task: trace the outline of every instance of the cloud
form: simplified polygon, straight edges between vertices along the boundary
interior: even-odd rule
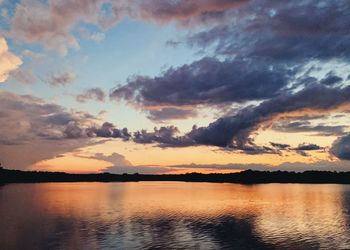
[[[56,140],[90,138],[100,137],[101,138],[120,138],[127,140],[131,137],[127,128],[117,129],[112,123],[106,122],[102,123],[100,118],[85,112],[73,110],[68,111],[67,109],[59,105],[52,103],[47,103],[42,99],[34,97],[30,95],[18,95],[10,92],[0,91],[0,120],[2,127],[0,131],[0,145],[7,145],[12,144],[16,145],[30,142],[35,139]]]
[[[181,43],[182,42],[172,40],[168,40],[167,42],[166,40],[165,46],[173,48],[177,48]]]
[[[101,32],[93,32],[85,28],[82,28],[78,31],[80,32],[80,36],[85,39],[91,40],[96,42],[100,42],[105,39],[105,34]]]
[[[50,140],[38,138],[34,138],[29,141],[18,144],[3,144],[3,142],[0,142],[0,161],[4,166],[8,168],[21,169],[28,169],[32,165],[40,161],[54,158],[64,153],[72,151],[85,146],[93,145],[93,142],[89,140],[83,138],[75,140]]]
[[[34,139],[41,139],[56,140],[66,138],[65,131],[67,126],[69,126],[73,123],[79,124],[81,127],[85,128],[93,126],[100,121],[95,117],[85,112],[73,111],[68,111],[63,107],[59,105],[45,102],[43,99],[37,98],[30,95],[18,95],[10,92],[0,91],[0,121],[1,125],[0,136],[0,144],[20,144],[29,142]]]
[[[45,58],[46,60],[46,55],[41,53],[35,52],[31,50],[27,49],[25,49],[24,51],[23,49],[22,55],[27,57],[31,59],[33,61],[37,63],[42,62],[43,62]]]
[[[305,157],[309,156],[309,153],[308,155],[307,151],[324,150],[324,147],[321,147],[315,144],[310,144],[302,143],[304,144],[299,144],[298,147],[294,148],[291,149],[296,151],[295,152]]]
[[[183,27],[190,27],[190,35],[187,41],[189,45],[204,48],[214,46],[217,54],[243,57],[259,57],[279,59],[300,59],[331,58],[335,55],[344,59],[349,57],[349,30],[350,18],[343,14],[349,12],[349,5],[341,0],[334,3],[324,1],[312,0],[297,2],[284,3],[276,1],[258,0],[199,0],[195,1],[181,0],[177,1],[167,0],[148,0],[144,1],[134,0],[127,1],[95,0],[80,0],[54,1],[24,0],[17,5],[13,15],[10,20],[10,29],[8,36],[22,42],[43,44],[46,48],[56,50],[62,55],[66,55],[69,49],[79,49],[79,43],[74,34],[76,30],[80,30],[81,37],[98,41],[104,38],[104,31],[126,17],[137,20],[154,22],[160,24],[174,22]],[[93,29],[87,29],[83,24],[93,25]],[[200,25],[201,29],[191,29],[195,25]]]
[[[100,171],[120,174],[126,173],[131,174],[137,173],[148,174],[159,174],[164,173],[175,172],[180,170],[183,172],[194,172],[201,171],[204,169],[210,170],[213,172],[218,172],[230,170],[235,171],[239,170],[242,171],[249,169],[259,171],[288,171],[301,172],[310,170],[341,171],[350,171],[350,166],[347,162],[343,161],[337,161],[333,162],[325,161],[320,161],[312,163],[305,163],[299,162],[289,163],[289,162],[274,166],[266,164],[239,164],[235,163],[221,164],[197,164],[193,163],[189,164],[172,165],[166,166],[122,166],[124,165],[108,167]]]
[[[113,138],[120,138],[126,141],[130,139],[131,138],[131,134],[129,132],[127,128],[119,129],[115,127],[113,123],[108,122],[104,122],[100,127],[95,126],[86,128],[85,130],[86,136],[90,137],[94,137]]]
[[[289,171],[300,172],[313,170],[320,171],[350,171],[350,165],[348,161],[329,161],[324,160],[310,163],[296,162],[286,162],[276,166],[265,164],[239,164],[235,163],[223,164],[199,164],[191,163],[193,164],[171,165],[167,167],[173,170],[182,169],[191,171],[195,171],[197,169],[203,169],[218,170],[218,172],[221,170],[247,170],[249,169],[259,171]]]
[[[159,130],[156,126],[153,131],[154,132],[148,132],[145,130],[138,131],[134,133],[133,138],[134,142],[143,144],[147,144],[156,143],[161,147],[182,147],[195,145],[194,141],[190,138],[186,136],[178,136],[179,132],[180,132],[178,128],[174,126],[169,126],[165,127],[160,127]]]
[[[92,145],[99,142],[98,138],[120,138],[124,140],[128,140],[132,137],[127,128],[118,129],[111,123],[106,122],[102,123],[100,118],[83,111],[69,110],[57,104],[47,102],[42,99],[29,95],[20,95],[10,92],[4,91],[0,91],[0,122],[1,126],[0,135],[0,161],[7,167],[23,169],[28,167],[36,162],[53,158],[59,155],[85,146]]]
[[[293,151],[303,156],[310,156],[305,151],[323,150],[326,148],[322,147],[321,147],[315,144],[310,144],[304,143],[300,144],[296,147],[292,147],[288,144],[283,144],[270,142],[270,144],[273,148],[277,149],[277,153],[280,153],[280,151]]]
[[[282,92],[278,95],[260,103],[259,105],[242,108],[232,115],[222,117],[205,127],[200,127],[194,126],[191,131],[182,135],[178,135],[179,131],[175,126],[156,128],[154,132],[140,131],[134,134],[134,141],[138,143],[155,143],[161,147],[178,147],[202,145],[214,146],[236,150],[249,154],[276,153],[280,153],[280,150],[294,150],[305,155],[305,151],[323,149],[317,145],[301,145],[297,148],[292,148],[288,145],[278,145],[274,143],[269,147],[256,145],[252,137],[253,133],[263,126],[271,126],[277,119],[279,122],[279,129],[284,120],[297,119],[303,119],[307,113],[309,119],[320,117],[320,111],[325,113],[335,111],[347,111],[349,107],[350,87],[343,87],[331,88],[321,84],[311,84],[297,92]],[[291,123],[282,129],[289,131],[299,132],[301,131],[314,132],[325,135],[336,135],[343,134],[346,128],[345,126],[341,126],[311,125],[308,121]],[[139,100],[143,98],[126,94],[124,97]],[[164,130],[164,134],[159,132]]]
[[[46,80],[50,85],[55,86],[64,86],[73,83],[76,79],[77,77],[75,73],[68,71],[67,72],[57,73],[53,73],[49,75],[47,80]]]
[[[350,5],[342,0],[333,2],[310,0],[297,2],[293,1],[288,2],[260,0],[222,0],[174,1],[170,0],[124,1],[94,0],[41,1],[25,0],[18,4],[10,21],[11,27],[7,35],[17,41],[28,43],[39,43],[64,55],[72,48],[79,49],[79,43],[74,34],[79,31],[82,38],[100,40],[105,36],[102,32],[126,16],[132,19],[151,21],[162,24],[172,22],[189,28],[188,44],[205,50],[207,54],[215,54],[185,65],[166,69],[159,76],[151,77],[136,75],[128,79],[125,85],[116,87],[110,94],[111,99],[126,101],[144,110],[150,119],[159,122],[197,116],[196,108],[200,106],[221,107],[237,103],[246,107],[224,116],[206,126],[200,127],[194,126],[192,130],[182,135],[177,127],[172,126],[156,128],[152,131],[141,130],[131,134],[127,128],[120,129],[110,122],[101,123],[100,119],[83,112],[69,111],[58,105],[46,103],[42,100],[29,95],[21,96],[5,92],[0,93],[0,119],[2,126],[0,141],[2,145],[23,145],[32,141],[41,141],[73,139],[77,140],[96,137],[107,138],[119,138],[143,144],[153,143],[161,147],[178,147],[206,145],[242,151],[249,154],[278,153],[282,150],[308,151],[322,149],[314,144],[300,145],[292,150],[289,145],[272,143],[268,146],[257,146],[252,138],[254,133],[263,126],[269,126],[277,120],[283,120],[271,128],[291,132],[316,132],[323,135],[344,135],[345,126],[314,125],[304,121],[295,121],[285,125],[283,119],[300,118],[308,111],[311,115],[343,108],[349,104],[350,86],[340,86],[344,78],[331,71],[321,80],[307,74],[298,79],[299,70],[312,61],[322,63],[331,59],[348,62],[350,54],[350,18],[343,14],[349,12]],[[30,74],[17,69],[22,60],[9,52],[4,38],[0,42],[0,81],[5,81],[9,74],[23,82],[31,82]],[[73,72],[50,74],[46,82],[54,86],[71,84],[77,77]],[[106,95],[99,87],[87,90],[76,97],[79,102],[91,100],[104,101]],[[340,158],[346,158],[347,137],[343,136],[332,146],[332,153]],[[77,29],[82,25],[92,25],[94,29]],[[25,56],[35,58],[33,53],[26,51]],[[200,25],[200,29],[194,29],[192,25]],[[168,45],[178,44],[170,41]]]
[[[326,85],[334,85],[343,81],[344,80],[340,77],[334,74],[334,72],[329,72],[324,79],[321,80],[320,83]]]
[[[78,123],[74,121],[69,121],[66,126],[64,132],[63,130],[64,135],[68,138],[73,138],[73,139],[77,138],[81,138],[84,137],[84,130],[80,127],[79,123]]]
[[[11,78],[20,83],[25,84],[31,84],[35,83],[38,79],[34,74],[32,70],[21,67],[11,72]]]
[[[350,20],[349,16],[344,14],[350,12],[350,5],[343,1],[338,1],[334,2],[313,0],[301,1],[297,2],[293,1],[288,2],[261,0],[255,0],[239,8],[226,12],[224,20],[221,16],[221,20],[213,27],[190,35],[187,43],[191,46],[196,46],[202,49],[209,48],[214,48],[215,53],[225,55],[251,57],[260,57],[289,62],[317,59],[324,60],[322,59],[341,58],[348,61],[350,51],[350,37],[349,32]]]
[[[274,116],[289,109],[287,104],[294,105],[293,101],[287,99],[296,99],[289,96],[284,98],[283,102],[275,100],[266,102],[254,108],[250,108],[248,113],[246,109],[230,118],[227,128],[216,127],[221,121],[221,119],[207,127],[193,127],[192,131],[184,135],[180,135],[179,129],[174,126],[155,128],[150,132],[144,130],[138,131],[131,135],[127,128],[120,129],[115,127],[113,123],[105,122],[101,125],[99,119],[85,112],[71,111],[69,112],[59,105],[46,103],[41,99],[26,95],[21,96],[8,92],[0,92],[0,102],[2,109],[0,115],[0,119],[2,126],[0,143],[4,145],[13,145],[26,143],[35,139],[55,140],[89,138],[120,138],[124,140],[132,140],[137,143],[146,144],[156,144],[160,147],[183,147],[201,145],[210,145],[222,147],[230,146],[237,149],[251,154],[264,153],[276,153],[277,151],[272,148],[264,146],[261,147],[256,145],[249,140],[250,132],[257,128],[261,123],[270,119]],[[322,89],[316,89],[308,90],[314,94],[318,92],[327,98],[326,91],[333,91],[331,95],[335,95],[339,90],[332,90],[318,87]],[[316,105],[323,105],[324,101],[321,104],[298,107],[299,108],[320,108]],[[337,95],[338,106],[342,103],[341,96]],[[270,102],[281,105],[274,106],[275,110],[270,107]],[[233,142],[241,139],[241,144],[234,145]],[[303,94],[298,94],[302,100],[311,98],[302,98]],[[344,90],[344,99],[349,91]],[[221,143],[221,139],[228,143]],[[289,111],[295,111],[294,108]]]
[[[248,60],[228,60],[220,61],[214,58],[204,58],[190,64],[175,68],[168,68],[161,76],[152,78],[143,76],[135,76],[129,79],[126,85],[115,88],[110,95],[111,98],[117,100],[124,100],[144,106],[178,106],[208,104],[221,104],[227,102],[243,102],[253,100],[261,100],[273,97],[279,94],[280,90],[287,85],[292,75],[292,71],[282,66],[276,66],[264,61]]]
[[[25,0],[16,5],[15,12],[10,22],[11,28],[9,35],[16,40],[28,43],[40,43],[49,49],[53,49],[59,52],[62,56],[66,55],[69,48],[77,49],[79,48],[79,44],[73,33],[73,29],[78,23],[83,22],[102,27],[107,21],[112,23],[118,18],[114,16],[106,17],[108,20],[103,16],[103,4],[109,1],[101,0],[89,0],[85,1],[77,0],[57,1],[49,0],[48,2]]]
[[[301,118],[305,117],[305,112],[310,117],[319,117],[320,112],[331,112],[335,110],[340,111],[347,111],[349,107],[350,87],[338,88],[329,88],[322,85],[313,85],[295,93],[283,93],[278,96],[265,101],[256,106],[251,106],[241,109],[235,114],[230,116],[222,117],[205,127],[201,127],[193,126],[192,131],[180,136],[178,128],[174,126],[155,128],[153,132],[149,132],[142,130],[135,133],[133,138],[136,143],[155,143],[161,147],[181,147],[201,145],[215,146],[229,149],[242,151],[249,154],[278,153],[285,147],[289,150],[295,150],[301,152],[302,150],[321,149],[321,147],[314,145],[301,145],[300,148],[290,148],[286,145],[271,144],[273,147],[262,146],[256,145],[251,137],[252,133],[258,130],[263,124],[271,124],[276,120]],[[316,131],[324,130],[326,128],[315,126]]]
[[[194,126],[191,131],[182,135],[177,127],[171,126],[156,128],[152,131],[141,130],[131,134],[127,128],[122,129],[116,128],[113,123],[105,122],[101,125],[97,118],[87,113],[74,111],[68,112],[59,105],[45,103],[40,99],[29,96],[19,96],[9,93],[2,93],[1,99],[4,110],[0,117],[3,121],[2,137],[2,144],[19,143],[35,138],[56,139],[73,139],[98,137],[103,138],[120,138],[124,140],[132,139],[135,143],[146,144],[155,144],[160,147],[184,147],[202,145],[216,146],[233,150],[238,150],[248,154],[277,153],[284,149],[279,145],[271,144],[272,147],[256,145],[251,137],[252,133],[256,131],[264,124],[271,124],[277,119],[303,118],[306,111],[311,118],[313,113],[318,117],[320,111],[329,112],[336,110],[348,110],[350,87],[338,88],[330,88],[323,85],[314,85],[295,93],[286,93],[265,101],[254,107],[250,106],[240,110],[234,115],[223,117],[205,127]],[[296,148],[288,148],[288,150],[304,151],[322,149],[321,147],[312,144],[308,145],[304,144]]]
[[[154,144],[158,147],[164,148],[177,147],[185,147],[205,145],[211,145],[209,144],[203,144],[197,141],[194,135],[194,131],[198,129],[194,125],[192,131],[181,136],[179,129],[174,126],[164,126],[159,128],[155,127],[153,131],[149,132],[146,130],[141,130],[134,133],[132,138],[135,143],[144,144]],[[247,154],[252,154],[275,153],[280,153],[273,148],[265,146],[258,146],[252,143],[248,143],[234,149],[240,150]],[[216,144],[211,146],[217,146]]]
[[[117,174],[125,174],[123,173],[132,174],[136,173],[149,174],[157,174],[169,172],[170,170],[172,170],[165,166],[134,166],[127,160],[126,160],[124,156],[117,153],[113,153],[112,155],[106,156],[102,154],[95,154],[92,158],[110,162],[112,165],[100,170],[102,172],[107,172]]]
[[[101,88],[91,88],[86,90],[85,89],[84,93],[77,95],[76,98],[77,101],[83,103],[87,101],[92,100],[103,102],[105,101],[105,96],[106,96],[104,92]]]
[[[171,172],[174,169],[163,166],[111,166],[100,170],[102,172],[106,172],[116,174],[125,174],[123,173],[130,174],[140,173],[143,174],[163,174]]]
[[[342,135],[346,132],[347,126],[331,126],[323,124],[319,124],[315,125],[311,124],[311,122],[307,120],[297,120],[295,121],[283,121],[275,123],[272,127],[273,130],[290,133],[291,132],[309,132],[316,133],[316,135],[327,136]]]
[[[270,142],[271,146],[275,148],[277,148],[281,150],[287,149],[291,147],[290,146],[289,144],[285,144]]]
[[[22,169],[39,161],[52,158],[60,154],[94,143],[94,140],[88,140],[88,136],[75,137],[75,140],[70,139],[74,133],[66,133],[72,124],[78,124],[82,128],[88,128],[93,126],[100,121],[95,117],[87,113],[72,110],[68,111],[63,107],[59,105],[45,102],[43,99],[37,98],[30,95],[18,95],[10,92],[0,91],[0,122],[1,126],[0,133],[0,160],[5,166]]]
[[[66,55],[69,49],[79,49],[79,43],[74,34],[77,29],[86,30],[80,33],[83,38],[99,41],[105,37],[103,31],[113,26],[126,17],[137,20],[154,22],[160,24],[167,24],[173,22],[184,28],[189,28],[190,34],[187,44],[203,48],[214,47],[216,53],[241,57],[262,57],[282,60],[289,59],[331,58],[335,55],[344,59],[349,57],[349,29],[350,19],[344,14],[349,12],[349,5],[343,1],[332,2],[313,0],[284,3],[278,1],[258,0],[181,0],[177,1],[167,0],[124,0],[120,1],[102,0],[80,0],[54,1],[24,0],[17,5],[14,13],[10,20],[10,29],[8,33],[10,37],[22,42],[43,44],[46,48],[56,50],[62,55]],[[93,31],[87,30],[83,24],[93,25]],[[200,26],[200,29],[193,29],[193,26]]]
[[[331,148],[331,153],[341,160],[350,160],[350,134],[348,134],[344,136],[337,139],[333,144]]]
[[[111,91],[110,98],[117,100],[124,100],[148,112],[148,119],[157,120],[157,115],[163,115],[164,108],[173,108],[203,105],[211,106],[254,101],[262,101],[307,87],[317,84],[333,87],[340,85],[345,78],[330,72],[321,80],[308,73],[300,77],[301,70],[311,62],[321,63],[331,60],[348,61],[350,53],[350,37],[349,32],[350,18],[343,14],[350,11],[348,3],[340,2],[332,3],[313,0],[284,3],[276,1],[257,0],[237,2],[216,2],[208,1],[197,5],[191,1],[186,3],[182,1],[168,2],[149,1],[141,7],[144,19],[156,20],[153,13],[157,13],[158,20],[176,20],[180,22],[191,23],[192,18],[203,19],[201,29],[190,29],[187,43],[191,46],[195,46],[204,50],[205,57],[192,63],[178,67],[165,69],[159,76],[153,77],[138,75],[129,78],[124,86],[118,86]],[[169,5],[180,7],[175,10],[168,10]],[[212,21],[208,23],[204,21],[204,15]],[[176,11],[184,9],[179,15]],[[172,46],[172,40],[168,43]],[[328,128],[317,128],[321,130]]]
[[[154,174],[165,173],[170,171],[173,170],[165,166],[133,166],[123,155],[116,153],[114,153],[110,155],[105,155],[101,153],[98,153],[94,155],[86,158],[101,160],[106,161],[111,163],[111,166],[108,166],[102,169],[99,170],[102,172],[106,172],[116,174],[125,174],[123,173],[132,174],[136,173],[149,174]]]
[[[301,117],[306,110],[313,111],[328,111],[338,108],[342,105],[349,104],[350,91],[350,87],[331,89],[319,85],[304,89],[294,94],[284,94],[266,101],[262,103],[254,108],[250,107],[240,110],[235,116],[223,117],[205,127],[195,128],[188,135],[199,144],[209,145],[213,145],[221,147],[240,147],[250,142],[249,137],[253,131],[257,130],[261,124],[272,121],[277,117],[281,116],[288,117]]]
[[[291,171],[295,172],[314,171],[350,171],[350,166],[349,161],[345,160],[330,161],[324,160],[309,163],[301,162],[286,162],[278,165],[260,164],[241,164],[237,163],[219,164],[199,164],[193,163],[189,164],[169,165],[162,166],[152,165],[139,165],[135,166],[131,165],[125,165],[123,162],[125,161],[125,157],[119,154],[115,153],[111,156],[101,156],[103,157],[96,156],[90,157],[93,159],[97,159],[109,161],[113,164],[114,161],[116,166],[112,166],[99,170],[102,172],[106,172],[118,174],[126,173],[131,174],[137,173],[144,174],[162,174],[173,173],[178,171],[185,172],[200,172],[204,169],[219,173],[223,171],[228,172],[230,169],[232,172],[248,170],[249,169],[257,171]],[[108,157],[115,158],[115,160],[107,160]]]
[[[93,158],[96,159],[107,161],[113,163],[115,167],[122,166],[132,166],[132,164],[127,160],[126,160],[124,156],[117,153],[113,153],[112,155],[107,156],[101,153],[98,153],[94,155]]]
[[[233,1],[223,0],[175,1],[167,0],[163,1],[157,0],[149,0],[145,1],[133,0],[123,0],[119,1],[103,0],[74,0],[58,1],[50,0],[46,2],[35,0],[25,0],[17,4],[13,15],[10,19],[10,30],[7,34],[12,38],[25,43],[39,43],[50,49],[55,50],[62,56],[66,55],[69,49],[79,49],[79,43],[74,34],[74,30],[82,23],[92,25],[103,31],[114,25],[123,18],[128,17],[132,19],[151,21],[159,23],[168,23],[172,21],[183,24],[189,23],[193,18],[202,19],[206,16],[222,11],[236,7],[243,3],[247,2],[247,0],[237,0]],[[83,34],[83,37],[94,40],[99,41],[104,38],[104,34],[100,32],[91,33]]]
[[[197,22],[206,18],[207,16],[216,15],[221,12],[234,8],[238,7],[243,4],[249,2],[249,0],[181,0],[177,1],[165,0],[148,0],[146,1],[131,1],[132,8],[131,8],[133,12],[130,16],[136,16],[140,19],[146,20],[150,20],[163,23],[167,23],[173,21],[175,21],[183,25],[188,25],[189,23],[193,23],[193,19],[197,20]]]
[[[100,118],[85,112],[73,110],[69,110],[57,104],[44,102],[44,100],[30,95],[20,95],[4,91],[0,91],[0,122],[2,126],[0,133],[0,145],[16,145],[27,144],[34,140],[50,140],[55,141],[73,139],[83,139],[99,137],[104,138],[121,138],[126,140],[131,136],[126,128],[122,129],[118,129],[112,124],[107,122],[101,123]]]
[[[287,145],[271,143],[271,147],[255,145],[254,141],[250,138],[251,134],[264,124],[271,123],[276,119],[283,119],[305,117],[305,111],[311,118],[314,111],[317,117],[320,111],[327,112],[335,110],[347,110],[350,94],[350,87],[338,88],[330,88],[323,85],[311,86],[296,93],[281,94],[254,107],[248,107],[241,110],[234,115],[221,118],[205,127],[194,126],[190,132],[182,135],[177,127],[173,126],[155,128],[150,132],[144,130],[138,131],[131,135],[127,128],[121,129],[116,128],[112,123],[104,122],[101,126],[99,119],[85,112],[69,111],[59,105],[47,103],[41,99],[28,95],[18,95],[8,92],[0,92],[0,120],[2,128],[0,132],[1,143],[3,150],[12,150],[9,155],[13,156],[16,147],[22,150],[30,146],[31,142],[40,144],[44,148],[46,144],[53,146],[52,140],[64,145],[65,141],[74,148],[78,147],[79,143],[67,142],[72,141],[83,142],[80,145],[86,145],[88,138],[120,138],[124,140],[132,139],[135,143],[146,144],[155,144],[160,147],[183,147],[203,145],[216,146],[241,151],[248,154],[278,153],[282,150],[294,150],[301,153],[305,151],[323,149],[317,145],[311,144],[303,144],[296,148],[291,148]],[[333,154],[342,159],[347,156],[343,146],[346,141],[346,137],[334,144],[332,150]],[[45,154],[40,153],[40,157],[35,159],[42,160]],[[52,151],[49,155],[54,156],[56,151]],[[2,158],[10,159],[4,154]]]
[[[9,49],[6,40],[2,37],[0,35],[0,83],[6,81],[9,76],[10,73],[15,70],[22,64],[22,60],[18,57],[9,51]]]
[[[147,117],[148,119],[161,122],[166,120],[185,119],[197,116],[197,112],[195,109],[191,109],[185,108],[184,109],[180,108],[169,107],[167,108],[163,108],[155,110],[148,110],[149,114]]]

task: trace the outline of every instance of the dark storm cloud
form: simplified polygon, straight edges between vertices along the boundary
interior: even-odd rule
[[[65,130],[64,131],[64,135],[68,138],[79,138],[83,137],[84,134],[82,133],[84,132],[82,128],[80,127],[78,123],[74,122],[69,122],[66,126]]]
[[[165,71],[161,76],[152,78],[150,77],[136,76],[128,80],[126,85],[115,88],[111,93],[110,98],[118,100],[123,99],[134,103],[138,103],[144,106],[149,106],[174,105],[179,106],[205,104],[219,104],[227,102],[242,102],[252,100],[260,100],[276,96],[282,88],[286,86],[292,75],[292,70],[289,70],[282,66],[272,65],[265,61],[249,60],[230,60],[220,61],[214,58],[204,58],[193,63],[176,68],[171,68]]]
[[[241,110],[235,116],[223,117],[205,127],[195,128],[188,134],[193,140],[199,144],[206,145],[212,145],[222,147],[241,147],[251,142],[249,138],[252,132],[257,130],[262,123],[271,121],[280,115],[289,116],[301,116],[301,111],[305,110],[324,111],[335,109],[342,105],[349,103],[350,93],[350,87],[333,89],[324,87],[319,85],[304,89],[295,94],[283,94],[270,100],[264,102],[253,108],[249,107]]]
[[[106,94],[105,93],[101,88],[92,88],[85,90],[83,93],[76,96],[76,100],[79,102],[83,103],[87,101],[92,100],[103,102],[105,101]]]
[[[331,153],[341,160],[350,160],[350,134],[349,134],[347,135],[346,135],[337,139],[333,144],[331,149]]]
[[[249,56],[269,58],[280,60],[294,60],[340,58],[348,60],[350,53],[350,8],[350,4],[346,1],[321,1],[317,0],[295,1],[276,1],[256,0],[249,3],[241,8],[233,10],[227,14],[227,18],[222,22],[210,29],[193,34],[188,39],[188,43],[193,46],[204,48],[211,46],[215,48],[216,53],[227,55]]]
[[[197,116],[197,111],[194,109],[184,109],[172,107],[167,107],[169,108],[162,108],[159,110],[150,110],[148,115],[147,118],[154,121],[174,120],[177,119],[184,119]]]
[[[314,0],[282,2],[281,1],[253,0],[236,6],[222,4],[223,8],[215,8],[215,12],[207,11],[203,12],[193,11],[199,6],[195,5],[189,8],[187,4],[181,1],[174,3],[178,7],[191,9],[191,17],[196,16],[198,22],[203,17],[200,31],[194,29],[189,34],[187,41],[189,45],[198,47],[205,50],[207,55],[212,51],[214,55],[176,68],[170,68],[164,71],[160,76],[150,77],[137,75],[128,79],[127,83],[112,90],[110,97],[116,100],[125,100],[140,107],[149,112],[148,118],[156,121],[174,118],[165,114],[163,108],[179,106],[195,106],[199,105],[216,106],[231,103],[243,103],[249,101],[260,101],[282,96],[288,96],[299,87],[310,88],[318,84],[329,86],[334,86],[342,82],[343,78],[330,71],[322,80],[308,74],[296,77],[299,70],[309,62],[316,60],[320,61],[333,59],[348,60],[350,53],[350,14],[350,4],[344,1],[318,1]],[[170,3],[166,1],[161,4],[150,1],[146,6],[152,6],[153,9],[143,8],[146,14],[152,16],[161,9],[162,15],[158,15],[159,21],[163,14],[167,21],[169,16],[181,21],[181,15],[186,16],[187,10],[178,15],[176,10],[167,11]],[[224,117],[204,130],[208,132],[214,124],[221,127],[222,131],[214,137],[218,138],[225,137],[226,132],[232,133],[240,128],[231,128],[231,118]],[[195,130],[187,135],[198,139],[200,144],[210,142],[209,135],[204,136],[203,127]],[[220,146],[227,145],[224,139],[216,139],[217,142],[207,144]],[[210,1],[200,6],[202,9],[212,5]],[[320,126],[314,128],[322,131],[329,128]],[[245,109],[246,114],[240,116],[248,116],[250,111]],[[290,83],[296,83],[291,88]],[[183,114],[183,118],[190,117]]]
[[[124,140],[129,140],[129,139],[131,136],[131,134],[129,133],[127,128],[119,129],[115,127],[115,125],[109,122],[105,122],[99,127],[90,127],[86,129],[86,133],[88,137],[94,137],[113,138],[121,138]]]
[[[321,84],[328,85],[328,86],[336,84],[342,82],[343,80],[342,78],[334,74],[334,72],[329,72],[326,76],[325,78],[320,81]]]
[[[292,148],[287,145],[272,143],[270,147],[256,145],[251,137],[252,133],[256,131],[265,123],[273,123],[275,119],[296,119],[320,117],[320,111],[329,112],[338,109],[343,111],[348,109],[350,94],[350,87],[338,88],[330,88],[323,85],[312,85],[296,93],[282,93],[278,96],[265,101],[256,106],[249,106],[238,111],[235,115],[223,117],[205,127],[201,127],[193,126],[192,130],[184,135],[177,135],[179,132],[175,126],[155,128],[153,132],[141,131],[135,133],[133,138],[136,143],[154,143],[161,147],[180,147],[202,145],[214,146],[236,150],[249,154],[276,153],[280,153],[280,150],[292,150],[302,154],[306,155],[305,151],[323,149],[317,145],[309,144],[300,145],[296,148]],[[293,124],[294,129],[300,129],[325,133],[343,133],[345,128],[341,126],[330,127],[319,125],[306,127],[306,125],[297,124]]]
[[[180,135],[178,128],[174,126],[155,128],[150,132],[143,130],[135,132],[132,136],[127,128],[119,129],[114,124],[106,122],[99,126],[98,121],[94,116],[84,112],[68,112],[59,105],[45,103],[40,99],[29,96],[20,96],[8,93],[1,99],[10,112],[3,111],[0,116],[5,121],[21,120],[21,127],[15,128],[14,124],[3,123],[3,131],[8,131],[2,136],[3,144],[6,141],[19,142],[33,138],[58,139],[74,139],[94,137],[107,138],[120,138],[124,140],[132,139],[135,143],[148,144],[156,144],[160,147],[182,147],[202,145],[209,145],[223,147],[229,147],[233,149],[243,151],[248,154],[277,153],[282,148],[272,143],[273,147],[257,146],[249,137],[250,133],[256,129],[261,123],[270,120],[276,115],[300,110],[305,108],[318,109],[328,109],[344,103],[347,99],[350,92],[349,88],[339,89],[331,89],[319,86],[295,94],[283,95],[262,103],[258,106],[243,109],[233,116],[221,118],[207,127],[199,127],[194,126],[192,130],[184,135]],[[6,119],[10,116],[15,116],[19,119]],[[308,150],[299,148],[294,150]],[[313,98],[308,98],[311,93]],[[6,140],[6,136],[12,136]]]
[[[71,121],[65,125],[65,130],[63,131],[65,136],[65,138],[85,138],[89,137],[92,138],[96,137],[105,138],[120,138],[126,141],[130,139],[131,138],[131,134],[129,132],[127,128],[121,128],[123,129],[116,128],[114,124],[109,122],[105,122],[101,125],[97,125],[96,123],[87,125],[85,125],[81,123],[73,121]]]
[[[133,138],[134,142],[144,144],[148,144],[155,143],[159,145],[157,146],[164,147],[183,147],[196,145],[196,144],[190,137],[186,136],[178,136],[177,134],[180,132],[178,128],[174,126],[169,126],[165,127],[160,127],[159,129],[155,127],[153,131],[152,132],[148,132],[145,130],[143,130],[135,132]]]

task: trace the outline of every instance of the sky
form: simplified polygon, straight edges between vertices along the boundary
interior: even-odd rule
[[[246,169],[299,171],[312,170],[350,171],[350,2],[346,0],[312,0],[290,1],[266,0],[43,0],[0,0],[0,161],[5,168],[28,170],[63,171],[75,173],[99,172],[122,173],[184,173],[188,172],[221,173],[241,171]]]

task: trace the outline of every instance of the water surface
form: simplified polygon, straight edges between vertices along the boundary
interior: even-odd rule
[[[11,184],[0,187],[0,249],[183,249],[350,249],[350,185],[278,184],[249,185],[206,183],[160,182],[128,183],[53,183],[31,184]]]

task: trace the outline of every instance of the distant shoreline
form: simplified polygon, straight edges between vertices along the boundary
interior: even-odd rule
[[[55,182],[127,182],[150,181],[172,181],[195,182],[231,183],[250,184],[277,183],[298,183],[321,184],[350,184],[350,172],[311,171],[300,172],[274,171],[258,171],[248,170],[236,173],[230,173],[204,174],[198,173],[176,174],[167,174],[151,175],[134,173],[136,174],[113,174],[109,173],[87,174],[73,174],[61,172],[24,171],[0,168],[0,184],[15,183],[32,183]]]

